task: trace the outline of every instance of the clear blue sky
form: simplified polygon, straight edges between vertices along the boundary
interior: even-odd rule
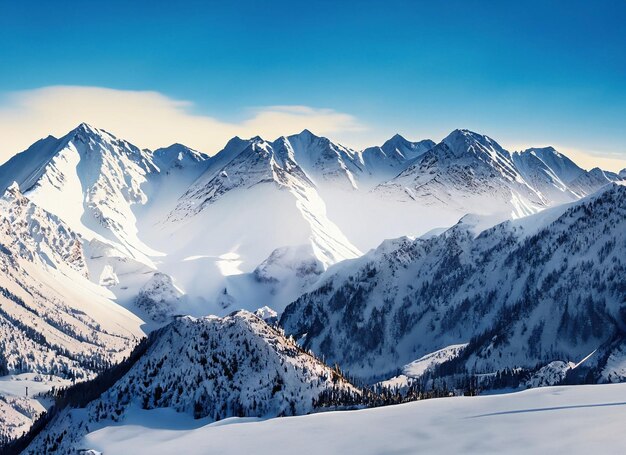
[[[139,90],[155,90],[173,98],[193,100],[201,113],[236,119],[246,106],[299,105],[329,108],[348,113],[386,132],[400,131],[412,137],[429,136],[437,139],[455,127],[468,127],[514,143],[552,140],[557,143],[578,144],[594,153],[619,153],[626,159],[626,1],[426,1],[201,1],[91,2],[0,0],[0,93],[54,85],[80,85]]]

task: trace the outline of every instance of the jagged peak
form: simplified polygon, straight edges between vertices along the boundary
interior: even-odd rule
[[[382,149],[386,149],[389,147],[395,147],[398,145],[411,146],[414,144],[413,143],[409,141],[398,133],[397,133],[383,143],[381,147]]]
[[[176,142],[164,148],[160,148],[163,150],[174,149],[178,149],[195,150],[183,144]]]
[[[103,130],[95,127],[85,122],[81,122],[75,129],[71,130],[69,134],[81,134],[101,136],[105,134],[110,135],[111,134]]]
[[[484,151],[489,150],[494,151],[498,154],[510,157],[508,152],[501,147],[497,142],[488,136],[465,129],[455,129],[441,142],[446,145],[453,153],[457,157],[465,154],[470,151]],[[479,145],[478,150],[473,145]]]
[[[298,135],[297,133],[297,136],[310,137],[319,137],[314,134],[308,129],[304,128]]]
[[[474,132],[468,129],[455,129],[443,140],[446,141],[447,139],[464,138],[470,138],[476,140],[487,138],[487,136],[481,134],[476,132]]]
[[[87,123],[83,122],[65,135],[62,139],[63,144],[67,145],[69,143],[76,140],[85,143],[92,141],[99,143],[107,142],[118,141],[118,138],[114,135],[105,130],[93,126]],[[119,140],[119,141],[128,145],[128,147],[139,152],[141,151],[139,148],[124,140]]]

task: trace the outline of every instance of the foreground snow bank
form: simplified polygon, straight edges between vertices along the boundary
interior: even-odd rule
[[[437,399],[381,408],[356,411],[331,412],[304,416],[264,420],[235,418],[201,426],[201,422],[165,410],[137,411],[122,426],[110,426],[90,434],[85,438],[84,446],[94,448],[108,454],[178,454],[182,446],[188,454],[222,454],[257,453],[286,454],[351,453],[370,454],[393,453],[403,454],[418,453],[588,453],[593,450],[605,453],[623,453],[626,449],[626,436],[623,431],[623,417],[626,412],[626,384],[542,388],[502,395]]]

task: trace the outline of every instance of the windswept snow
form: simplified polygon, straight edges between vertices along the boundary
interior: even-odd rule
[[[124,423],[100,429],[89,434],[82,442],[82,447],[94,448],[108,455],[137,454],[155,455],[179,453],[183,446],[186,454],[236,454],[247,453],[281,455],[301,455],[357,453],[361,455],[431,453],[512,454],[547,453],[554,454],[623,453],[626,449],[626,441],[623,430],[623,416],[626,411],[626,384],[541,388],[512,394],[470,397],[441,398],[367,410],[330,412],[305,416],[263,420],[246,418],[234,418],[214,423],[193,420],[166,410],[150,411],[134,410]]]

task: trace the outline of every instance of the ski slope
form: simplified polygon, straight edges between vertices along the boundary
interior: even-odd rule
[[[552,454],[619,453],[626,451],[626,436],[623,431],[623,417],[626,410],[626,384],[540,388],[509,394],[473,397],[458,397],[430,400],[367,410],[333,412],[268,420],[233,418],[210,424],[177,414],[170,410],[143,411],[135,410],[122,425],[107,427],[87,435],[83,445],[110,455],[131,453],[153,455],[179,453],[183,447],[186,454],[299,454],[303,455],[356,453],[361,454],[468,453],[548,453]]]

